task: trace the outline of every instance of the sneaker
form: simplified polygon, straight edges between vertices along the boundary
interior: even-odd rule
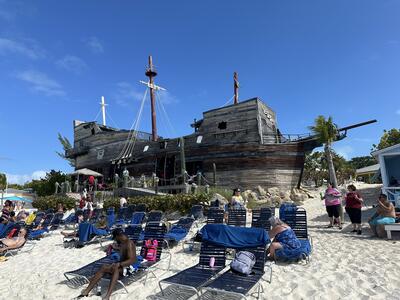
[[[361,229],[360,231],[359,229],[357,232],[357,235],[361,235],[362,233]]]

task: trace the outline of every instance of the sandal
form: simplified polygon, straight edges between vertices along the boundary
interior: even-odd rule
[[[334,226],[331,224],[326,227],[328,228],[332,228]]]

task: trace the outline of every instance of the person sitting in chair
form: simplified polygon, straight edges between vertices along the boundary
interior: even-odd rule
[[[269,258],[273,260],[275,259],[275,253],[277,250],[286,248],[293,249],[297,249],[301,247],[301,243],[300,242],[291,228],[277,217],[272,216],[269,220],[272,228],[269,232],[269,236],[273,240],[269,248]]]
[[[20,228],[17,237],[0,239],[0,255],[8,250],[11,250],[16,249],[24,245],[27,239],[27,230],[24,228]]]
[[[394,205],[388,200],[386,194],[380,194],[378,199],[378,203],[376,212],[368,221],[372,232],[374,236],[385,237],[386,232],[383,225],[395,223],[395,218],[396,218]]]
[[[77,237],[78,235],[78,229],[75,230],[71,232],[61,231],[61,234],[65,237]],[[78,211],[76,214],[77,218],[77,223],[78,225],[84,221],[84,217],[82,211]]]
[[[104,299],[110,299],[111,294],[117,282],[118,278],[122,275],[125,268],[129,268],[137,261],[135,244],[126,236],[120,228],[118,228],[113,231],[113,238],[119,245],[120,257],[120,261],[112,264],[104,265],[97,272],[91,279],[88,286],[77,298],[88,297],[90,292],[106,273],[113,275],[106,295]]]

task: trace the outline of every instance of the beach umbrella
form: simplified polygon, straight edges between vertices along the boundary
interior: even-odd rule
[[[8,197],[4,197],[3,199],[4,201],[8,200],[13,201],[17,201],[30,203],[34,202],[30,199],[24,198],[25,197],[14,196],[10,196]]]
[[[95,177],[103,177],[103,175],[102,174],[92,170],[85,168],[74,171],[69,175],[84,175],[89,176],[91,175]]]

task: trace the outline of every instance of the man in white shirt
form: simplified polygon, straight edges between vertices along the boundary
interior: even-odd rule
[[[127,202],[126,198],[125,198],[122,196],[121,195],[120,202],[120,208],[122,208],[126,206]]]

